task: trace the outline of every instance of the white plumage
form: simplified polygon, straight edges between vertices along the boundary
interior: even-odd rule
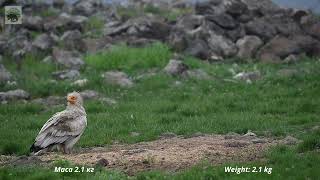
[[[37,154],[44,151],[52,148],[56,146],[60,149],[65,153],[70,153],[73,146],[79,140],[85,129],[87,125],[86,114],[85,110],[83,107],[83,101],[81,95],[76,92],[68,94],[67,98],[68,102],[67,108],[63,111],[57,113],[47,121],[41,129],[39,133],[36,138],[34,143],[30,149],[33,153]]]

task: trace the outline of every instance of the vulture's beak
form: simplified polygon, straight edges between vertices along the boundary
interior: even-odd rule
[[[74,96],[69,96],[68,95],[67,100],[70,104],[75,104],[76,102],[76,97]]]

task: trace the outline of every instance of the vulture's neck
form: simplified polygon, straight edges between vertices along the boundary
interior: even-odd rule
[[[85,110],[83,106],[74,104],[75,105],[71,104],[68,104],[66,109],[72,111],[76,111],[82,114],[82,115],[86,115],[86,114]]]

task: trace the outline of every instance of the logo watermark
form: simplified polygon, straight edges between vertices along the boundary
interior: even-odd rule
[[[22,24],[22,7],[20,6],[5,6],[5,24]]]

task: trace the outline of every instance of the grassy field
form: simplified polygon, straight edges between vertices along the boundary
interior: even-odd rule
[[[55,65],[42,63],[40,57],[27,57],[23,63],[21,71],[17,72],[15,64],[5,58],[5,65],[17,78],[17,87],[25,90],[31,93],[32,98],[43,97],[50,95],[59,95],[64,96],[69,92],[75,90],[79,91],[87,89],[95,90],[118,101],[117,105],[108,106],[97,101],[88,101],[84,103],[88,116],[88,126],[77,147],[107,146],[116,141],[123,143],[131,143],[154,140],[160,135],[167,132],[188,136],[198,132],[224,134],[229,132],[246,133],[249,129],[259,135],[284,137],[289,134],[304,141],[296,147],[277,147],[269,151],[266,155],[266,162],[257,162],[237,165],[244,166],[268,166],[273,168],[273,174],[245,174],[237,175],[224,173],[224,166],[212,166],[204,162],[195,167],[176,174],[171,174],[164,172],[146,172],[133,177],[128,177],[120,172],[100,170],[93,174],[58,174],[49,169],[34,167],[0,168],[0,179],[11,179],[25,177],[25,179],[55,179],[59,178],[98,179],[104,178],[109,179],[217,179],[254,179],[258,177],[262,179],[281,179],[285,178],[296,179],[315,179],[319,177],[320,159],[319,149],[320,145],[320,129],[311,130],[315,126],[320,126],[320,61],[313,59],[307,59],[296,64],[285,65],[255,64],[234,61],[222,64],[218,63],[211,64],[189,57],[185,57],[185,63],[192,68],[202,68],[214,78],[207,80],[185,79],[177,77],[172,77],[160,72],[157,75],[136,80],[134,87],[128,89],[109,85],[104,83],[100,75],[104,71],[117,69],[128,73],[131,77],[135,77],[151,68],[163,68],[169,60],[172,55],[169,48],[162,44],[156,44],[145,48],[130,48],[121,45],[113,48],[109,51],[98,54],[86,56],[87,67],[81,70],[82,77],[88,78],[89,82],[86,86],[80,88],[72,86],[70,81],[60,81],[54,84],[50,81],[52,72],[61,69]],[[56,108],[46,111],[39,105],[29,103],[25,104],[17,102],[6,105],[0,105],[0,154],[12,154],[21,155],[26,154],[37,133],[45,121],[54,113],[64,108]],[[225,81],[232,78],[231,68],[238,72],[259,70],[264,77],[260,80],[251,84],[240,82]],[[299,73],[291,77],[282,77],[276,74],[282,68],[296,69]],[[0,91],[4,91],[16,88],[2,85]],[[131,132],[138,132],[140,136],[130,136]],[[181,81],[180,85],[175,85],[177,81]]]

